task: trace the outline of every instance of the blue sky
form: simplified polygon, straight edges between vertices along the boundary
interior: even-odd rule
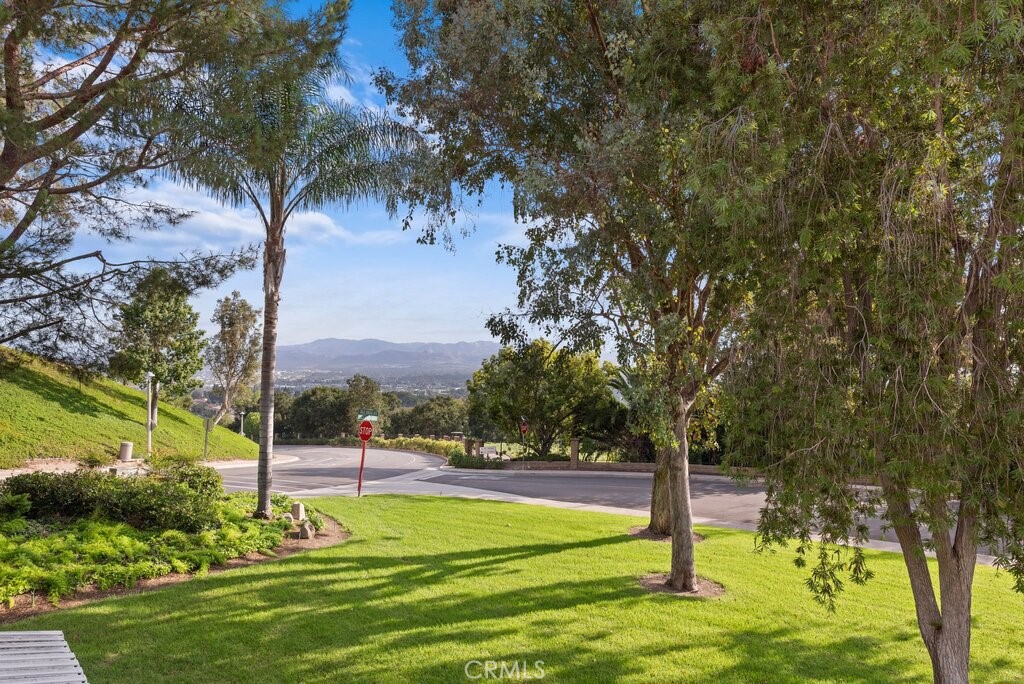
[[[390,219],[382,208],[371,204],[349,208],[328,207],[321,213],[310,212],[292,217],[286,238],[287,258],[280,311],[279,344],[295,344],[325,337],[358,338],[374,337],[398,342],[421,341],[453,342],[491,339],[483,324],[489,314],[515,304],[515,273],[493,260],[497,244],[522,241],[522,229],[512,218],[510,193],[494,188],[471,218],[477,230],[467,237],[456,237],[454,253],[439,246],[417,245],[415,232],[401,232],[401,218]],[[103,251],[113,258],[149,256],[164,259],[193,248],[224,250],[261,241],[262,228],[251,209],[224,207],[202,193],[159,179],[154,179],[147,187],[134,191],[135,198],[154,200],[198,213],[181,226],[139,235],[129,244],[106,245]],[[351,71],[351,83],[334,87],[334,96],[374,107],[385,104],[370,81],[373,71],[384,65],[401,74],[407,69],[396,44],[390,7],[387,0],[354,0],[343,55]],[[255,305],[262,307],[261,273],[258,269],[238,274],[216,290],[202,293],[193,301],[206,327],[217,298],[237,289]],[[315,4],[311,1],[292,4],[298,12]]]

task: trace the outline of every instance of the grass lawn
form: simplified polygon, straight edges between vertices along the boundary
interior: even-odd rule
[[[0,468],[16,467],[30,458],[49,457],[74,459],[97,454],[114,454],[122,439],[135,442],[135,456],[145,456],[146,432],[145,427],[146,393],[103,378],[80,381],[56,367],[27,355],[0,348],[0,455]],[[181,455],[201,457],[203,452],[203,420],[190,412],[160,403],[159,423],[153,435],[155,453],[168,456]],[[220,426],[210,434],[209,453],[211,459],[230,458],[258,458],[258,444]]]
[[[669,545],[629,537],[625,532],[636,518],[503,503],[427,497],[374,497],[318,499],[314,503],[343,522],[354,535],[343,545],[194,580],[156,592],[109,600],[8,625],[4,629],[62,629],[92,682],[446,682],[465,681],[464,666],[468,660],[544,661],[545,680],[556,682],[917,682],[930,680],[930,668],[915,626],[910,593],[899,556],[872,552],[869,559],[877,575],[866,587],[849,586],[834,616],[813,604],[788,551],[765,556],[753,553],[750,533],[702,527],[706,540],[698,546],[699,572],[726,586],[724,597],[697,601],[646,592],[637,585],[638,576],[667,569]],[[976,580],[973,676],[976,682],[1011,682],[1024,674],[1024,598],[1011,593],[1009,577],[979,567]]]

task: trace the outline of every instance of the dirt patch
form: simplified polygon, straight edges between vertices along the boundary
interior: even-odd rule
[[[693,591],[677,591],[667,585],[668,575],[664,573],[652,573],[639,578],[639,584],[650,592],[669,593],[680,597],[699,598],[713,598],[723,595],[725,591],[724,587],[716,582],[701,577],[697,577],[697,588]]]
[[[6,469],[0,469],[0,480],[16,475],[37,472],[42,472],[61,473],[79,470],[81,466],[77,461],[62,459],[33,459],[25,462],[20,466],[16,468]]]
[[[15,597],[13,607],[0,607],[0,624],[11,623],[38,614],[74,607],[113,596],[127,596],[146,592],[187,581],[194,577],[194,573],[172,573],[157,578],[140,580],[131,588],[122,587],[100,590],[94,586],[83,588],[64,598],[55,606],[44,596],[22,595]],[[297,530],[288,534],[272,556],[254,553],[228,560],[225,564],[210,567],[209,574],[214,574],[233,569],[279,559],[301,552],[340,544],[350,537],[350,533],[342,528],[334,519],[322,514],[325,527],[312,539],[299,539]]]
[[[671,535],[658,534],[653,532],[646,526],[633,526],[628,531],[629,535],[637,538],[660,542],[671,542]],[[705,540],[704,536],[693,532],[692,537],[694,543],[699,543]]]

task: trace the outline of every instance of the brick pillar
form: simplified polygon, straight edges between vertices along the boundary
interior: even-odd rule
[[[570,467],[574,470],[578,469],[579,459],[579,438],[572,438],[570,442]]]

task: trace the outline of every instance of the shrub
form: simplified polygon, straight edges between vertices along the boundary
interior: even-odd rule
[[[24,517],[32,506],[28,496],[24,494],[17,494],[5,493],[0,496],[0,520],[6,520]]]
[[[28,514],[33,519],[56,518],[72,520],[96,516],[127,523],[140,529],[159,528],[196,532],[216,525],[216,501],[223,493],[220,476],[209,468],[182,465],[170,468],[157,476],[120,478],[112,474],[95,472],[33,473],[15,476],[3,482],[2,491],[4,495],[26,495],[31,505]]]
[[[211,497],[217,497],[223,494],[223,480],[220,474],[213,468],[194,464],[180,463],[159,471],[160,475],[172,482],[182,484],[195,493]]]

